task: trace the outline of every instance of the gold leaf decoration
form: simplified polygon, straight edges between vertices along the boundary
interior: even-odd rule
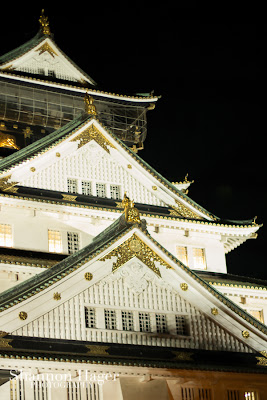
[[[25,311],[21,311],[19,314],[19,318],[22,320],[26,320],[28,316],[26,312]]]
[[[95,355],[99,356],[104,355],[108,355],[107,349],[108,350],[110,346],[94,345],[85,345],[85,347],[90,351],[86,353],[88,354],[86,355]]]
[[[0,178],[0,190],[5,191],[10,189],[18,183],[19,182],[8,182],[11,177],[11,175],[9,175],[3,178]]]
[[[159,262],[159,263],[167,268],[173,268],[168,264],[157,254],[149,247],[143,242],[142,242],[136,234],[132,234],[134,235],[128,239],[121,245],[100,259],[100,261],[104,261],[113,257],[117,257],[117,261],[113,263],[112,272],[114,272],[123,265],[130,260],[135,257],[136,257],[151,269],[155,273],[159,276],[161,276],[160,271],[158,267],[156,267],[155,262]]]
[[[242,330],[242,335],[245,339],[249,338],[250,335],[248,331],[244,330],[243,332]]]
[[[83,146],[93,140],[100,145],[103,149],[109,153],[110,152],[108,146],[115,148],[113,144],[93,125],[91,125],[91,126],[83,131],[71,140],[72,141],[79,141],[78,148],[82,147]]]
[[[93,279],[93,274],[89,272],[86,272],[84,275],[85,280],[90,281]]]
[[[198,214],[191,210],[186,206],[179,201],[177,200],[175,200],[176,204],[176,206],[170,205],[170,208],[171,206],[173,210],[170,210],[171,214],[172,215],[181,216],[186,218],[195,219],[202,219]]]
[[[183,291],[187,291],[188,290],[188,286],[187,283],[181,283],[180,286]]]

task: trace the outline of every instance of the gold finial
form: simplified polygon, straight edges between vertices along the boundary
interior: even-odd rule
[[[85,110],[87,114],[96,115],[97,115],[97,113],[95,105],[93,104],[94,100],[92,96],[91,96],[87,93],[86,93],[84,98],[85,104]]]
[[[122,201],[122,205],[124,209],[125,217],[126,221],[129,223],[139,223],[141,222],[140,219],[139,211],[134,206],[134,202],[128,198],[125,191],[124,197]]]
[[[257,216],[255,216],[252,223],[254,225],[256,225],[256,222]]]
[[[42,9],[42,11],[41,15],[39,19],[40,26],[43,33],[44,34],[49,35],[51,34],[49,25],[48,16],[47,18],[44,14],[44,9]]]

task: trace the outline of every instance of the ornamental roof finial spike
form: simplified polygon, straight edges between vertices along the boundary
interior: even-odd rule
[[[43,34],[49,35],[51,34],[49,25],[48,16],[47,18],[44,14],[44,9],[42,9],[42,11],[41,15],[39,19],[40,26]]]
[[[87,114],[92,115],[97,115],[97,113],[95,105],[93,104],[94,100],[92,96],[91,96],[87,93],[86,93],[84,98],[85,106],[85,110]]]
[[[124,209],[125,217],[126,222],[131,223],[139,223],[141,222],[140,219],[139,211],[134,206],[134,202],[128,198],[128,197],[125,191],[124,197],[122,201],[122,205]]]

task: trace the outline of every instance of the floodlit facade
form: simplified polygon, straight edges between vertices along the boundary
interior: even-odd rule
[[[0,365],[0,394],[2,399],[123,400],[139,399],[208,400],[267,399],[267,326],[267,282],[227,274],[225,255],[249,239],[255,238],[260,227],[255,220],[241,221],[222,220],[195,202],[188,194],[191,182],[186,178],[181,182],[172,183],[158,173],[139,156],[147,134],[146,113],[156,107],[159,97],[146,93],[130,96],[102,91],[91,77],[84,72],[57,46],[46,18],[42,12],[39,32],[33,39],[0,58]]]

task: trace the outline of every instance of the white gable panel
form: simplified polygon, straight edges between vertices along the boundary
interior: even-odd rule
[[[56,162],[54,162],[49,166],[37,170],[27,179],[21,181],[19,185],[44,189],[68,192],[68,179],[73,179],[77,180],[78,189],[78,193],[82,193],[82,181],[86,180],[92,183],[93,195],[96,195],[95,190],[96,183],[102,183],[106,184],[106,197],[110,197],[110,185],[120,185],[120,197],[122,198],[125,191],[129,197],[133,199],[135,202],[149,204],[164,206],[165,204],[161,201],[139,181],[131,175],[130,170],[120,165],[118,161],[113,158],[94,141],[92,141],[71,154],[64,157],[58,157]]]
[[[16,69],[18,71],[41,75],[45,75],[47,76],[52,75],[59,79],[63,79],[72,81],[76,81],[80,80],[80,76],[65,65],[62,62],[58,56],[52,56],[49,52],[45,52],[41,54],[35,53],[37,54],[21,63]]]
[[[12,333],[17,335],[78,340],[119,343],[127,343],[143,345],[175,347],[196,349],[219,350],[250,352],[250,348],[206,316],[150,270],[139,261],[132,261],[122,268],[68,300],[64,302],[57,307]],[[140,332],[139,313],[149,314],[151,333]],[[116,319],[116,329],[105,329],[105,314],[104,310],[113,311]],[[156,333],[156,315],[165,315],[168,333]],[[188,329],[187,334],[176,335],[176,316],[183,317]],[[123,330],[122,311],[132,313],[132,320],[133,326],[132,330]],[[91,321],[94,320],[94,327],[86,328],[86,308],[92,311]]]

